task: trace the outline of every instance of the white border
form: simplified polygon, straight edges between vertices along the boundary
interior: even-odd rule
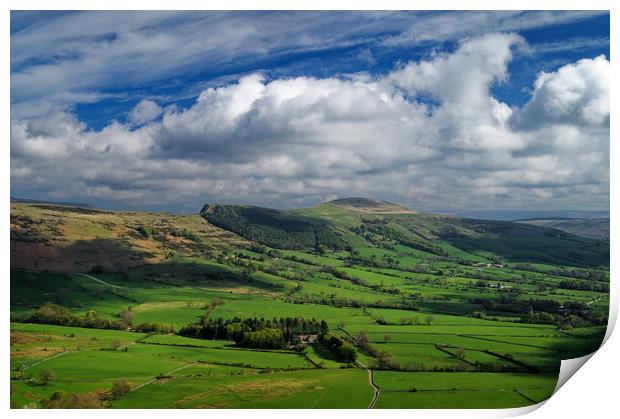
[[[0,118],[3,136],[0,165],[2,178],[0,194],[5,203],[2,207],[4,239],[2,243],[3,280],[5,308],[0,315],[5,328],[2,339],[5,352],[2,356],[1,403],[5,411],[9,409],[9,335],[8,331],[10,296],[9,274],[10,262],[9,225],[10,169],[10,145],[9,138],[10,116],[10,53],[10,10],[149,10],[194,10],[201,9],[224,10],[275,10],[279,9],[298,10],[416,10],[611,10],[611,38],[612,74],[619,73],[613,70],[618,51],[616,40],[620,39],[619,35],[616,2],[599,0],[579,1],[543,0],[505,0],[500,2],[489,0],[462,1],[456,0],[415,1],[395,0],[369,1],[316,0],[312,1],[284,0],[229,0],[225,2],[214,2],[191,0],[177,0],[173,2],[160,0],[123,1],[119,0],[98,1],[70,0],[6,0],[2,2],[3,13],[0,19],[3,70],[2,85],[5,96],[0,106]],[[398,418],[413,415],[419,418],[472,418],[509,417],[526,414],[533,418],[586,418],[611,417],[618,406],[616,387],[620,374],[620,363],[616,356],[620,351],[620,341],[617,334],[611,334],[618,312],[618,281],[612,278],[610,317],[606,343],[549,401],[532,407],[520,409],[487,410],[327,410],[319,413],[322,417],[331,418],[346,416],[360,418],[377,416]],[[255,419],[289,419],[291,415],[303,419],[316,418],[317,412],[299,409],[292,412],[284,410],[260,410],[182,411],[183,417],[203,417],[207,415],[218,418],[246,415]],[[169,410],[88,411],[89,417],[106,417],[133,418],[144,416],[163,418],[178,412]],[[612,117],[610,142],[611,160],[611,180],[612,190],[617,178],[617,128]],[[15,417],[38,417],[65,418],[69,413],[65,411],[28,411],[12,410],[8,413]],[[611,194],[612,237],[616,237],[615,215],[618,208],[617,195]],[[618,265],[618,251],[612,239],[611,248],[611,267],[612,277]],[[617,95],[617,84],[612,80],[611,106],[613,110]],[[81,416],[86,412],[73,412]]]

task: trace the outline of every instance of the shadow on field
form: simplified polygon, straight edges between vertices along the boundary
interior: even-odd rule
[[[19,240],[11,240],[11,268],[29,270],[74,273],[79,272],[87,272],[97,269],[113,272],[121,272],[128,268],[145,264],[152,254],[132,248],[126,240],[120,239],[94,239],[92,240],[78,240],[66,246],[56,245],[37,241]]]
[[[272,282],[262,277],[260,272],[251,272],[241,267],[218,263],[212,260],[175,258],[156,264],[146,264],[129,270],[128,274],[133,278],[172,286],[191,286],[217,288],[247,286],[261,289],[267,292],[282,291],[285,287],[276,281]]]

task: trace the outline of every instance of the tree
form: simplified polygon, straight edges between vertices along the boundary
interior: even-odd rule
[[[356,337],[356,341],[359,346],[364,349],[368,347],[369,343],[368,331],[363,330],[358,333]]]
[[[128,394],[130,390],[130,386],[128,382],[125,380],[120,379],[122,380],[118,380],[114,381],[112,386],[111,393],[114,399],[117,400]]]
[[[131,307],[127,307],[127,308],[120,311],[119,315],[123,322],[129,326],[132,324],[133,320],[133,313]]]
[[[383,339],[385,343],[387,343],[391,341],[391,335],[387,333],[385,335],[384,333]]]
[[[208,304],[204,315],[203,318],[205,320],[209,319],[217,307],[224,305],[224,301],[220,298],[218,297],[214,297]]]
[[[431,325],[434,319],[434,317],[429,315],[425,318],[427,325]]]
[[[399,364],[393,359],[391,354],[385,351],[381,351],[376,355],[375,359],[372,364],[371,368],[382,370],[396,370],[400,369]]]
[[[52,369],[43,369],[45,370],[41,371],[40,377],[41,383],[43,386],[47,386],[50,382],[56,379],[56,375]]]
[[[117,350],[122,346],[122,342],[118,339],[114,339],[111,343],[112,349]]]
[[[355,362],[357,357],[357,353],[352,345],[338,337],[330,334],[326,334],[319,337],[320,341],[336,358],[342,362]]]

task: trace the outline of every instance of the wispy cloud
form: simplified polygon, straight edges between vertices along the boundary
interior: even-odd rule
[[[189,76],[207,79],[246,72],[269,66],[273,62],[296,54],[355,47],[366,48],[370,47],[395,48],[448,40],[457,40],[484,32],[521,30],[560,24],[593,16],[597,12],[455,12],[451,13],[377,12],[204,12],[42,12],[38,14],[13,12],[12,21],[15,27],[11,36],[11,76],[13,112],[17,117],[33,116],[60,104],[71,104],[69,97],[96,97],[109,90]]]

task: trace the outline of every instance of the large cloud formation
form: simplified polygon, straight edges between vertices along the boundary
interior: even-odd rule
[[[609,61],[604,57],[585,59],[537,77],[529,102],[517,109],[494,98],[491,87],[499,83],[509,83],[508,67],[515,49],[523,46],[524,40],[518,35],[497,33],[466,39],[453,53],[437,53],[427,60],[402,64],[385,75],[355,74],[329,78],[302,77],[267,80],[260,74],[248,74],[232,84],[203,90],[189,109],[165,108],[151,101],[143,101],[130,113],[129,124],[112,123],[99,131],[88,130],[67,108],[53,109],[43,116],[11,121],[11,175],[13,188],[50,191],[50,198],[94,197],[137,205],[164,205],[181,201],[195,203],[210,199],[237,200],[279,206],[310,204],[335,196],[360,195],[394,200],[418,208],[472,208],[540,206],[547,202],[574,207],[609,200]]]

